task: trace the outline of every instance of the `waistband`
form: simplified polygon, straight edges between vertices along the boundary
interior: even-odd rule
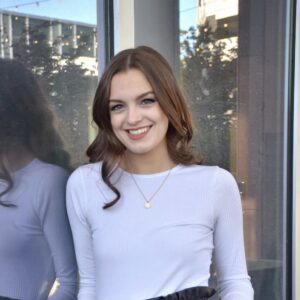
[[[161,296],[156,298],[146,299],[149,300],[205,300],[212,299],[212,297],[216,294],[216,290],[213,288],[199,286],[201,287],[194,287],[185,289],[165,296]]]

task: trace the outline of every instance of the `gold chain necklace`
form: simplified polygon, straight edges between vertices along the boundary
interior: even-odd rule
[[[152,195],[150,198],[147,198],[140,187],[137,183],[135,178],[134,177],[132,173],[128,173],[130,174],[133,181],[140,193],[144,199],[144,207],[147,209],[151,208],[152,206],[151,202],[152,200],[160,190],[168,178],[170,174],[172,169],[170,169],[162,182],[157,189]]]

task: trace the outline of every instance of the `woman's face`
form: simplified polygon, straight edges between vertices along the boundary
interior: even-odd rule
[[[158,155],[165,153],[167,148],[166,137],[169,122],[167,117],[161,108],[154,95],[152,87],[142,72],[136,69],[131,69],[127,71],[118,73],[112,78],[109,105],[112,129],[119,140],[126,148],[128,154],[135,155],[149,155],[153,154]]]

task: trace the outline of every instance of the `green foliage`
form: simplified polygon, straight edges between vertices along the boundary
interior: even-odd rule
[[[187,94],[194,117],[195,124],[198,130],[194,143],[200,151],[205,163],[210,164],[217,164],[228,169],[230,168],[230,146],[236,125],[236,102],[237,90],[236,75],[237,45],[233,43],[227,38],[225,29],[213,31],[207,22],[206,24],[196,28],[192,27],[186,32],[182,32],[185,36],[181,44],[181,79],[183,87]],[[222,35],[223,39],[219,38]]]

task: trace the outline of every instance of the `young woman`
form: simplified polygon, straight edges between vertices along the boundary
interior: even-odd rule
[[[241,202],[235,180],[228,172],[218,167],[201,166],[192,153],[189,144],[193,134],[190,115],[185,101],[169,65],[161,55],[149,47],[142,46],[134,49],[125,50],[116,55],[108,65],[101,79],[94,99],[93,118],[99,128],[98,135],[87,151],[91,164],[80,167],[70,177],[67,188],[67,208],[72,230],[80,276],[79,300],[142,300],[151,298],[196,300],[209,298],[214,292],[199,287],[208,285],[211,261],[214,254],[218,280],[219,294],[222,300],[253,300],[253,291],[246,267],[244,250]]]
[[[61,166],[68,166],[68,154],[63,150],[61,140],[53,125],[53,117],[47,105],[46,100],[33,74],[17,61],[0,59],[0,238],[0,299],[35,300],[43,300],[47,299],[56,277],[59,282],[59,287],[50,299],[55,300],[76,300],[77,288],[77,270],[71,232],[66,212],[65,201],[65,187],[67,179],[67,173]]]

